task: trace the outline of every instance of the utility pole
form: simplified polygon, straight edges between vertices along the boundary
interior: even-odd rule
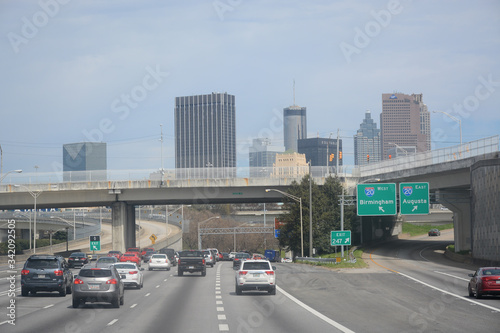
[[[312,182],[311,165],[311,161],[309,161],[309,217],[310,221],[309,230],[309,257],[313,257],[313,238],[312,217]]]
[[[338,128],[337,135],[336,152],[336,176],[338,177],[339,160],[339,131],[340,131]]]

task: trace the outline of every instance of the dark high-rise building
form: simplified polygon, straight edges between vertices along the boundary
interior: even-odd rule
[[[324,166],[335,167],[337,164],[337,158],[339,158],[342,151],[342,140],[339,140],[338,154],[337,151],[337,139],[321,138],[310,138],[306,139],[298,139],[298,153],[306,155],[306,160],[307,162],[311,161],[311,166]],[[340,157],[339,161],[339,165],[342,165],[342,160]]]
[[[408,95],[400,93],[395,93],[391,94],[382,94],[382,112],[380,116],[381,136],[382,159],[389,159],[388,149],[395,147],[407,147],[414,151],[421,152],[427,151],[431,149],[430,113],[428,111],[427,107],[423,102],[423,98],[422,94],[416,94]]]
[[[253,145],[249,149],[249,155],[250,177],[264,177],[268,176],[272,173],[273,169],[273,165],[276,161],[276,154],[281,153],[285,151],[284,147],[275,146],[271,145],[271,141],[266,138],[258,138],[253,140]]]
[[[211,176],[228,176],[228,168],[236,168],[236,139],[235,116],[235,96],[225,93],[211,93],[213,94],[176,97],[175,102],[175,161],[176,169],[195,168],[212,168]]]
[[[307,136],[307,126],[306,107],[301,107],[294,105],[284,109],[283,117],[284,127],[284,145],[286,151],[292,150],[297,152],[298,150],[297,140],[301,139],[305,139]]]
[[[80,142],[82,143],[63,144],[63,181],[79,181],[102,180],[106,180],[107,158],[106,143],[98,142]],[[83,172],[85,171],[93,171],[91,172]]]
[[[367,110],[365,114],[365,118],[360,125],[360,128],[354,136],[354,149],[355,165],[365,165],[369,163],[377,162],[381,161],[380,129],[378,129],[376,124],[371,117],[371,113]]]

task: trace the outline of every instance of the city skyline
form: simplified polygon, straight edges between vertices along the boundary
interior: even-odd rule
[[[455,145],[460,142],[458,123],[437,111],[447,112],[461,120],[463,142],[500,134],[500,65],[497,60],[500,49],[500,3],[493,1],[468,2],[392,1],[319,1],[311,2],[290,1],[214,2],[198,1],[187,2],[161,1],[106,3],[91,1],[82,3],[55,1],[36,2],[3,2],[0,6],[0,67],[3,73],[0,91],[1,109],[0,136],[4,172],[20,169],[27,173],[62,171],[61,147],[68,142],[107,142],[108,169],[158,169],[162,166],[173,169],[175,165],[174,124],[175,97],[226,91],[236,97],[236,149],[238,166],[249,166],[249,149],[254,138],[268,137],[273,146],[283,146],[283,108],[295,104],[307,107],[307,138],[326,137],[339,129],[343,144],[344,164],[354,164],[353,138],[367,109],[371,110],[373,119],[378,119],[382,109],[380,94],[396,92],[423,94],[430,113],[432,149]],[[164,142],[162,155],[159,124],[163,124]]]

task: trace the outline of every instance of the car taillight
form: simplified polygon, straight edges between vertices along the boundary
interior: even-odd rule
[[[268,275],[274,275],[274,271],[266,271],[264,272]]]
[[[202,258],[202,264],[205,264],[206,263],[204,258],[203,260]]]
[[[115,279],[111,279],[107,281],[106,280],[106,284],[117,284],[117,280]]]
[[[249,272],[247,271],[241,271],[240,270],[239,275],[245,275]]]
[[[83,284],[85,283],[81,280],[77,278],[77,279],[74,280],[74,284]]]
[[[181,259],[179,257],[178,262],[179,265],[181,263]]]
[[[129,274],[136,274],[139,272],[137,271],[130,271]]]
[[[63,275],[63,271],[61,270],[55,270],[54,273],[56,276],[62,276]]]
[[[24,269],[21,271],[21,275],[28,275],[29,274],[29,270]]]

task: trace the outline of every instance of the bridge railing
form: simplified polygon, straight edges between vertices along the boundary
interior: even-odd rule
[[[472,157],[479,156],[499,151],[499,135],[477,140],[450,147],[398,157],[393,159],[383,161],[359,167],[352,176],[365,177],[413,168],[426,166],[460,160]]]
[[[267,182],[271,185],[289,185],[293,180],[300,181],[304,176],[309,174],[309,166],[296,166],[292,167],[262,167],[208,168],[171,169],[157,170],[148,169],[142,170],[109,170],[36,173],[11,173],[0,183],[0,192],[6,192],[18,191],[25,190],[27,186],[31,191],[42,190],[57,190],[83,188],[118,188],[145,187],[156,187],[162,185],[185,186],[204,183],[214,185],[220,184],[225,185],[229,181],[240,180],[249,185],[258,185]],[[350,177],[354,166],[339,166],[338,173],[335,166],[311,166],[311,174],[314,179],[323,178],[329,176]]]

